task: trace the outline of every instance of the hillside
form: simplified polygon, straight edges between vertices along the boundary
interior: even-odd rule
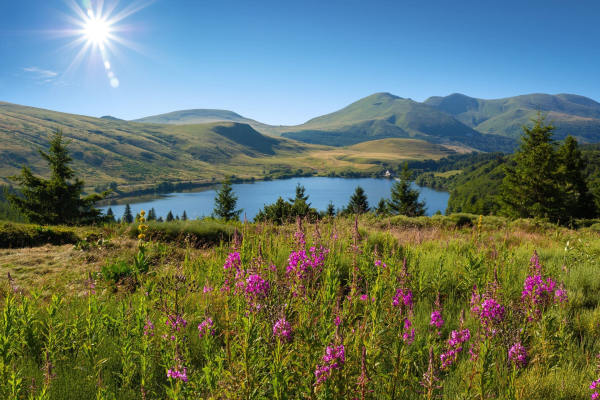
[[[454,118],[428,105],[399,97],[388,93],[377,93],[357,101],[338,111],[312,119],[303,124],[295,126],[273,126],[257,122],[230,111],[201,109],[180,111],[140,119],[133,122],[169,124],[188,124],[221,121],[232,121],[246,123],[261,133],[276,136],[280,136],[307,143],[334,146],[349,146],[368,141],[390,138],[411,138],[422,139],[434,143],[459,146],[469,150],[479,150],[490,151],[499,150],[512,151],[515,145],[513,139],[491,136],[485,136]]]
[[[246,177],[267,175],[272,171],[290,171],[299,169],[323,173],[348,171],[377,172],[385,165],[397,164],[406,160],[439,159],[462,149],[450,146],[446,147],[414,139],[395,139],[401,142],[390,141],[354,149],[313,145],[279,137],[265,136],[246,124],[234,122],[216,122],[198,125],[174,125],[137,123],[106,118],[98,118],[69,114],[0,102],[0,183],[8,183],[5,177],[19,173],[22,164],[30,165],[35,174],[47,176],[49,171],[36,150],[47,148],[49,135],[59,126],[71,141],[69,145],[74,159],[74,166],[78,173],[90,185],[114,181],[120,184],[154,184],[160,181],[199,181],[230,174]]]
[[[549,121],[553,120],[556,127],[555,135],[556,139],[562,139],[570,133],[583,143],[600,141],[600,103],[586,97],[568,94],[549,95],[545,94],[533,94],[517,96],[503,99],[489,100],[478,99],[460,94],[454,94],[444,97],[431,97],[423,102],[455,118],[470,127],[482,133],[495,134],[513,138],[519,137],[522,132],[521,125],[529,123],[531,118],[535,117],[538,107],[546,113]]]
[[[488,151],[498,147],[509,150],[513,148],[512,141],[501,138],[485,137],[478,132],[455,119],[436,109],[425,104],[406,99],[387,93],[377,93],[362,99],[338,111],[311,120],[302,125],[280,129],[287,129],[281,136],[309,143],[333,145],[350,145],[371,140],[386,138],[416,138],[435,143],[458,143],[473,149]]]
[[[232,122],[222,122],[200,125],[167,125],[145,124],[75,115],[0,102],[0,140],[3,144],[0,150],[0,176],[5,177],[19,172],[21,164],[30,164],[35,174],[46,175],[48,171],[36,150],[40,148],[46,148],[50,134],[59,126],[71,141],[69,146],[75,159],[74,167],[88,183],[115,181],[119,183],[144,182],[159,180],[191,180],[221,176],[226,172],[236,174],[260,174],[265,165],[276,164],[279,159],[322,148],[284,139],[264,136],[248,125]]]

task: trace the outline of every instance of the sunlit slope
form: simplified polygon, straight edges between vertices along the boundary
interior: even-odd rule
[[[270,126],[242,116],[234,112],[226,110],[208,109],[191,109],[189,110],[182,110],[134,120],[130,122],[161,124],[172,124],[176,125],[199,124],[203,124],[217,122],[234,122],[247,124],[258,130],[262,130]]]
[[[531,94],[493,100],[478,99],[460,94],[453,94],[445,97],[430,97],[425,103],[453,117],[467,125],[483,133],[490,133],[515,138],[519,137],[522,132],[521,125],[531,123],[530,119],[536,117],[538,108],[547,115],[548,122],[553,121],[556,128],[555,137],[560,140],[570,133],[584,142],[600,142],[600,103],[586,97],[569,94],[550,95],[546,94]]]
[[[247,174],[262,171],[265,164],[280,157],[286,157],[321,148],[284,139],[264,136],[245,124],[223,122],[200,125],[163,125],[134,123],[69,114],[0,102],[0,176],[5,177],[18,172],[22,164],[30,164],[36,173],[46,176],[48,172],[36,149],[46,148],[50,134],[59,126],[71,141],[69,146],[75,159],[74,167],[89,183],[113,180],[120,182],[147,182],[161,180],[197,179],[221,175],[226,172]]]

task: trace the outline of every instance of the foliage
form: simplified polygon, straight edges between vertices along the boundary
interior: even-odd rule
[[[243,209],[236,210],[237,202],[238,198],[233,191],[231,179],[228,175],[223,182],[221,189],[216,191],[214,214],[217,218],[226,221],[237,221]]]
[[[146,223],[147,227],[146,235],[149,239],[164,242],[169,242],[181,244],[189,244],[195,246],[201,246],[218,243],[222,241],[228,241],[234,230],[232,226],[208,219],[204,220],[162,222],[154,221],[149,221]],[[134,224],[132,227],[122,228],[124,233],[133,238],[138,237],[138,229],[139,225]]]
[[[264,221],[270,221],[277,225],[280,225],[294,221],[299,217],[314,220],[318,214],[316,209],[310,207],[311,203],[307,203],[309,196],[305,194],[305,187],[299,184],[298,184],[295,190],[296,192],[295,198],[289,198],[287,202],[280,196],[274,204],[264,206],[257,214],[254,219],[255,222]]]
[[[424,216],[427,208],[424,202],[419,202],[420,190],[412,188],[413,178],[412,173],[409,169],[407,163],[405,163],[401,172],[399,180],[395,181],[391,189],[391,197],[387,203],[387,211],[394,215],[403,215],[411,217]]]
[[[349,202],[342,212],[342,214],[363,214],[369,212],[370,208],[369,204],[368,199],[364,190],[361,186],[357,186],[354,194],[350,198]]]
[[[0,222],[0,248],[14,248],[36,246],[40,246],[46,244],[60,245],[67,244],[74,244],[78,242],[79,238],[72,229],[65,227],[44,227],[36,225],[25,224],[9,222]]]
[[[134,222],[134,217],[131,210],[129,203],[127,203],[125,208],[123,217],[122,218],[122,222],[128,224],[130,224]]]
[[[40,224],[58,225],[62,224],[75,225],[96,223],[104,220],[101,210],[93,208],[94,204],[108,195],[108,191],[101,194],[94,194],[82,197],[85,182],[75,177],[75,172],[69,165],[73,160],[67,147],[70,141],[64,141],[62,131],[58,129],[51,140],[48,153],[39,149],[39,153],[48,164],[51,171],[51,176],[49,180],[34,176],[31,168],[23,165],[21,175],[8,177],[13,181],[19,183],[21,196],[7,191],[6,196],[12,205],[28,218],[30,222]]]

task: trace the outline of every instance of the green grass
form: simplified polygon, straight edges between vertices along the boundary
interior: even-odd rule
[[[449,170],[451,171],[442,172],[438,172],[434,173],[434,176],[444,177],[446,178],[451,176],[458,175],[462,173],[462,170]]]
[[[230,225],[223,224],[215,221],[207,220],[189,220],[191,221],[151,222],[147,222],[148,229],[147,234],[152,240],[171,243],[178,243],[183,244],[188,243],[195,246],[204,246],[210,244],[217,244],[223,241],[228,242],[236,229]],[[124,226],[122,229],[132,238],[136,238],[139,232],[138,229],[139,223],[132,226]]]
[[[54,291],[37,297],[44,280],[27,285],[15,272],[15,280],[0,290],[5,318],[0,322],[0,332],[8,351],[0,355],[7,372],[14,374],[23,398],[40,392],[44,385],[44,368],[50,360],[55,373],[48,391],[53,399],[112,397],[123,399],[142,399],[142,378],[147,398],[276,398],[360,398],[363,388],[369,399],[391,398],[392,382],[397,386],[396,399],[423,399],[421,383],[429,365],[429,350],[433,348],[439,399],[475,398],[480,387],[486,398],[534,400],[590,398],[589,383],[598,378],[595,355],[600,351],[600,280],[598,259],[600,244],[597,234],[587,228],[576,231],[528,221],[509,221],[496,217],[484,217],[480,229],[475,215],[459,215],[450,217],[377,219],[366,215],[358,220],[358,237],[351,218],[303,226],[307,250],[318,242],[330,250],[320,272],[303,281],[306,293],[287,272],[289,254],[298,249],[297,226],[239,225],[239,240],[199,249],[161,242],[148,243],[149,274],[132,276],[130,268],[138,242],[116,226],[105,231],[112,244],[110,248],[92,246],[79,251],[84,260],[97,260],[97,270],[81,270],[75,264]],[[493,281],[498,289],[494,298],[506,307],[505,322],[495,335],[484,340],[491,346],[485,380],[477,379],[484,370],[483,357],[471,362],[468,349],[475,343],[482,328],[470,311],[473,286],[483,289]],[[566,303],[554,304],[543,310],[542,318],[530,322],[518,311],[523,308],[521,294],[534,249],[539,255],[544,277],[565,285],[570,300]],[[345,346],[345,360],[324,385],[316,385],[314,372],[323,362],[326,346]],[[472,334],[452,367],[440,371],[440,355],[447,350],[447,340],[452,330],[468,328]],[[234,290],[236,280],[242,288],[251,274],[258,274],[269,282],[269,296],[256,298]],[[527,349],[527,365],[509,379],[513,370],[507,358],[508,349],[519,339]],[[392,299],[399,287],[411,288],[415,305],[411,313],[392,306]],[[291,342],[280,342],[273,335],[273,323],[284,316],[292,329]],[[223,267],[229,252],[240,252],[242,271],[239,276]],[[429,321],[438,297],[445,322],[439,334]],[[405,318],[410,318],[416,331],[414,343],[405,346],[401,338]],[[167,378],[166,372],[179,363],[187,368],[188,383]],[[109,262],[123,278],[116,283],[96,273]],[[187,325],[173,331],[165,322],[170,314],[186,319]],[[215,334],[199,337],[198,325],[211,317]],[[11,388],[8,374],[0,376],[0,392],[6,399]],[[63,247],[45,246],[44,252],[63,251]],[[95,288],[89,287],[88,272],[95,280]],[[459,320],[462,309],[467,311],[463,326]],[[476,226],[456,224],[467,219]],[[333,325],[336,315],[342,320],[340,326]],[[57,332],[53,340],[48,340],[48,332]],[[220,290],[229,283],[232,291]],[[363,294],[376,301],[361,300]],[[400,363],[395,355],[402,349]],[[401,271],[406,258],[407,271]],[[150,320],[155,329],[146,328]]]
[[[57,245],[68,244],[75,244],[79,239],[75,232],[72,228],[62,227],[46,227],[21,223],[5,222],[0,222],[0,248],[13,248],[39,246],[47,244]]]

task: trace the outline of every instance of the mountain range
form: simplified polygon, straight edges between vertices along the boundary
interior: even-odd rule
[[[570,133],[583,143],[600,142],[600,103],[582,96],[567,94],[550,95],[546,94],[532,94],[493,100],[483,100],[456,93],[445,97],[431,97],[421,103],[387,93],[377,93],[357,101],[338,111],[312,119],[303,124],[295,126],[272,126],[249,119],[230,111],[218,110],[186,110],[139,119],[135,122],[177,124],[200,123],[220,121],[232,121],[251,124],[260,133],[289,138],[307,143],[341,146],[351,145],[367,141],[388,138],[414,138],[442,144],[453,144],[475,150],[512,152],[517,144],[516,140],[522,132],[521,125],[530,123],[536,115],[538,109],[547,115],[547,120],[556,126],[555,138],[562,139]]]

